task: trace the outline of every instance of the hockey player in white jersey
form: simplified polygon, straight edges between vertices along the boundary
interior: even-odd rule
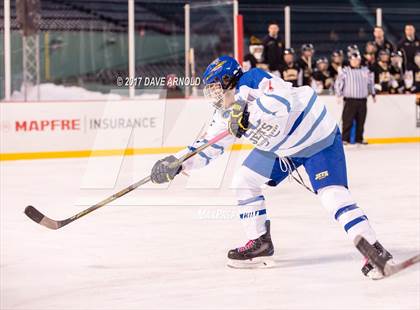
[[[260,69],[256,68],[244,73],[236,60],[228,56],[221,56],[210,64],[203,75],[204,93],[213,103],[215,110],[212,122],[207,131],[206,136],[175,156],[169,156],[157,162],[152,169],[151,178],[154,183],[162,183],[170,181],[182,170],[196,169],[205,166],[220,155],[234,142],[235,138],[243,136],[255,146],[236,173],[233,181],[236,191],[239,217],[249,241],[244,246],[228,251],[229,266],[241,267],[266,259],[274,254],[274,248],[270,234],[270,223],[261,186],[265,184],[276,186],[296,170],[299,166],[303,166],[309,177],[313,190],[317,195],[321,203],[334,219],[339,222],[351,240],[360,235],[376,248],[379,254],[387,259],[392,259],[391,254],[379,243],[366,215],[353,198],[348,188],[345,157],[339,128],[314,90],[308,86],[294,88],[291,84]],[[179,157],[189,151],[195,149],[226,129],[232,134],[182,164],[174,165]],[[363,274],[369,277],[377,277],[381,275],[367,259],[362,269]]]

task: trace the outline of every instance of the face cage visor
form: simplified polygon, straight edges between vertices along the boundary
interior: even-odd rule
[[[215,82],[205,86],[203,90],[204,94],[205,97],[210,100],[215,108],[219,110],[224,109],[223,105],[224,95],[224,91],[222,86],[220,82]]]

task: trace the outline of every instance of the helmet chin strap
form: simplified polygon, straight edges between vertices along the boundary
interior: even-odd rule
[[[233,103],[233,101],[228,105],[230,106],[225,106],[224,104],[225,98],[223,98],[216,102],[213,102],[213,106],[218,110],[223,112],[228,110]]]
[[[223,88],[227,90],[235,88],[237,82],[243,74],[242,70],[238,70],[231,78],[228,83],[228,84]]]

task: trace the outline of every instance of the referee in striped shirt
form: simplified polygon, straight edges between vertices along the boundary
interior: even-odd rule
[[[372,74],[367,67],[361,66],[361,58],[360,53],[356,52],[349,55],[349,66],[344,67],[339,74],[335,83],[335,91],[337,96],[340,97],[344,96],[344,105],[342,117],[343,126],[342,131],[343,142],[345,145],[350,143],[350,131],[354,120],[356,120],[356,143],[361,144],[366,144],[363,138],[364,124],[366,119],[367,109],[367,97],[371,94],[375,103],[375,98],[374,79]]]

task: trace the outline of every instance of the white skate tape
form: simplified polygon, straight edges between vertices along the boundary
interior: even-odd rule
[[[367,276],[368,279],[377,280],[383,279],[385,276],[379,271],[377,267],[374,267],[373,269],[368,272],[366,276]],[[392,259],[391,259],[387,261],[387,264],[391,266],[395,266],[396,264],[394,260]]]

